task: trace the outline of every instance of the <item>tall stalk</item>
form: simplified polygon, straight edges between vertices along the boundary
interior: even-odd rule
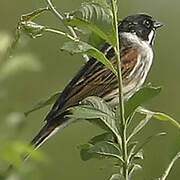
[[[128,180],[128,165],[127,158],[128,160],[127,153],[127,149],[126,132],[126,125],[124,105],[123,90],[122,92],[123,86],[122,77],[121,68],[120,51],[119,35],[118,30],[117,10],[117,5],[115,0],[111,0],[113,16],[113,22],[115,30],[116,36],[116,42],[115,51],[117,58],[117,67],[118,77],[119,93],[120,116],[119,123],[120,128],[122,132],[121,131],[122,147],[122,154],[124,162],[123,167],[123,173],[125,180]]]
[[[61,20],[65,27],[70,31],[72,35],[75,39],[78,38],[74,30],[71,26],[68,26],[63,22],[64,18],[63,14],[62,14],[56,9],[51,1],[52,0],[45,0],[48,5],[48,9],[60,20]]]

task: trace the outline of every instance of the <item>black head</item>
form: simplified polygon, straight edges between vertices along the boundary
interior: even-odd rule
[[[162,26],[163,25],[162,23],[155,20],[150,16],[145,14],[135,14],[137,15],[132,15],[127,17],[121,21],[120,25],[119,26],[119,31],[122,32],[128,32],[136,34],[138,37],[145,41],[147,41],[151,44],[152,44],[154,37],[156,29]]]

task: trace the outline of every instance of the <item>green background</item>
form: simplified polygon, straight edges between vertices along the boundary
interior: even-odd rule
[[[52,93],[63,89],[68,82],[78,70],[84,62],[80,55],[71,56],[65,52],[61,52],[60,48],[65,40],[63,37],[47,34],[42,37],[35,39],[25,38],[25,46],[17,48],[20,53],[33,53],[43,65],[41,72],[23,73],[11,77],[6,81],[1,83],[1,87],[6,91],[5,95],[0,97],[0,121],[3,121],[10,112],[23,112],[32,107],[32,105],[42,98],[47,97]],[[142,12],[146,12],[165,24],[165,26],[158,32],[155,43],[155,60],[151,71],[146,82],[151,82],[155,85],[163,86],[163,90],[161,94],[146,104],[150,109],[165,112],[179,121],[180,115],[179,109],[180,103],[180,85],[179,81],[180,73],[180,56],[177,55],[180,51],[180,33],[180,0],[171,0],[122,0],[120,3],[120,14],[121,18],[131,14]],[[76,148],[78,144],[86,143],[92,136],[101,132],[101,130],[90,124],[84,122],[74,124],[64,130],[59,134],[54,137],[41,148],[47,154],[48,158],[45,163],[41,163],[37,166],[41,179],[47,180],[50,179],[57,180],[84,179],[89,180],[93,179],[102,180],[107,179],[117,169],[113,168],[113,163],[108,160],[91,160],[87,162],[83,162],[80,158],[78,149]],[[168,164],[170,160],[180,148],[180,141],[177,129],[167,123],[153,120],[146,127],[143,132],[139,133],[138,138],[141,140],[155,133],[164,131],[168,132],[167,136],[157,138],[144,147],[145,157],[143,165],[143,171],[137,171],[135,179],[139,179],[150,180],[159,177],[163,170]],[[1,0],[0,7],[0,31],[14,32],[17,22],[21,15],[29,12],[40,7],[44,7],[44,0]],[[25,120],[26,124],[25,128],[21,134],[20,139],[29,142],[43,124],[43,118],[47,113],[49,108],[45,108],[29,115]],[[54,3],[59,10],[63,12],[67,12],[79,7],[82,1],[78,0],[54,0]],[[53,27],[62,28],[62,24],[52,15],[45,15],[41,16],[38,20],[41,24],[49,25]],[[176,180],[180,180],[180,161],[177,161],[175,166],[170,174],[169,179]]]

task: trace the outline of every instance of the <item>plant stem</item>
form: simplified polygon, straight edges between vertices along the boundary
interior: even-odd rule
[[[74,38],[78,38],[74,30],[71,26],[68,26],[65,24],[63,20],[64,20],[64,16],[58,11],[57,10],[52,3],[51,0],[45,0],[48,5],[48,9],[59,19],[62,21],[65,26],[66,27],[68,27],[67,28],[71,33]]]
[[[177,159],[180,158],[180,152],[178,152],[174,158],[172,160],[165,171],[161,178],[157,178],[160,180],[165,180],[169,174],[172,167]]]
[[[121,131],[122,145],[122,154],[124,162],[123,167],[123,175],[125,179],[126,180],[128,180],[128,162],[127,147],[126,130],[126,125],[125,114],[124,105],[123,88],[122,76],[121,69],[120,51],[119,37],[118,28],[117,11],[117,6],[115,0],[111,0],[113,15],[113,23],[115,28],[116,38],[116,45],[115,50],[117,57],[117,66],[118,78],[119,92],[119,96],[120,114],[120,128],[122,132]]]
[[[50,28],[46,28],[45,31],[48,32],[49,32],[57,34],[62,35],[74,41],[78,40],[76,39],[72,36],[67,33],[54,29]]]

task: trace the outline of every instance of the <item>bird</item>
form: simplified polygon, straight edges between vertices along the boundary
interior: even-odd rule
[[[72,119],[67,118],[66,114],[68,108],[78,105],[83,99],[89,96],[96,96],[102,98],[109,104],[113,106],[117,105],[119,101],[119,96],[118,81],[116,75],[108,68],[96,59],[91,56],[89,59],[82,67],[79,71],[74,77],[67,85],[59,96],[49,112],[45,118],[45,124],[39,132],[34,138],[31,142],[31,144],[35,149],[38,148],[51,137],[58,132],[72,123]],[[154,55],[153,46],[157,29],[164,24],[156,20],[151,16],[147,14],[143,13],[139,13],[125,17],[118,25],[118,29],[120,45],[121,65],[122,80],[123,86],[122,92],[123,92],[124,101],[128,101],[131,96],[141,88],[144,83],[150,69],[152,65]],[[106,42],[100,50],[112,64],[115,68],[117,65],[117,57],[114,48],[110,44]]]

